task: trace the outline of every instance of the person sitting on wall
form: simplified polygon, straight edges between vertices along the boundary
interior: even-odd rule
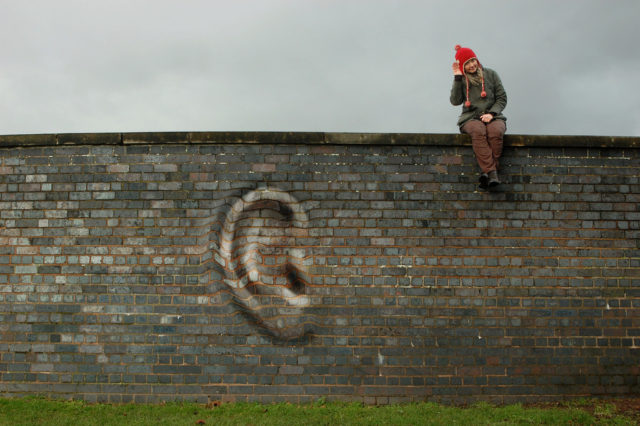
[[[474,52],[469,48],[456,45],[455,61],[452,66],[454,77],[450,98],[451,104],[455,106],[463,104],[462,111],[457,123],[461,132],[471,135],[473,149],[476,159],[481,170],[479,181],[479,187],[483,189],[501,184],[497,172],[503,145],[503,137],[506,130],[506,117],[501,114],[507,103],[507,96],[498,74],[493,70],[483,67],[478,60]]]

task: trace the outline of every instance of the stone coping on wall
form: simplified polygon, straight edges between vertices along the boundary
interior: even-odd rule
[[[117,133],[76,133],[0,135],[0,148],[45,146],[166,144],[299,144],[322,145],[391,145],[462,146],[472,144],[469,136],[460,134],[416,133],[358,133],[336,132],[219,132],[139,132]],[[505,138],[505,145],[525,147],[588,148],[640,148],[640,137],[609,136],[551,135],[529,135],[507,134]]]

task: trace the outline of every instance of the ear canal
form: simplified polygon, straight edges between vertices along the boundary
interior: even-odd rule
[[[224,281],[237,303],[271,333],[277,337],[290,339],[300,337],[305,333],[305,320],[303,309],[309,306],[309,297],[304,294],[306,288],[309,283],[305,265],[307,258],[305,248],[298,248],[295,243],[298,236],[304,236],[308,223],[308,219],[299,202],[289,194],[278,189],[267,187],[249,192],[234,203],[226,215],[220,238],[218,263],[223,266],[226,277]],[[274,264],[273,259],[284,260],[285,264],[279,269]],[[263,257],[272,255],[272,261],[266,266]],[[273,245],[272,240],[280,238],[280,244]]]

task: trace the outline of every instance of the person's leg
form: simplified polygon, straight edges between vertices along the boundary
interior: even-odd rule
[[[503,148],[503,139],[506,129],[506,123],[502,120],[494,120],[489,123],[486,126],[488,144],[489,144],[492,154],[493,161],[496,172],[499,164],[499,159],[501,156]]]
[[[493,157],[493,152],[488,142],[486,125],[478,120],[471,120],[464,124],[461,130],[471,136],[473,150],[480,168],[483,173],[487,173],[495,168]]]

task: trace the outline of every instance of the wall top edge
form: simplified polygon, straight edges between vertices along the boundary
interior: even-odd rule
[[[39,146],[100,145],[144,145],[167,144],[299,144],[322,145],[414,145],[435,146],[470,145],[471,141],[468,135],[457,134],[419,133],[359,133],[323,132],[237,132],[142,132],[120,133],[75,133],[0,135],[0,148],[30,147]],[[583,148],[640,148],[640,137],[568,135],[536,135],[506,134],[505,145],[526,147]]]

